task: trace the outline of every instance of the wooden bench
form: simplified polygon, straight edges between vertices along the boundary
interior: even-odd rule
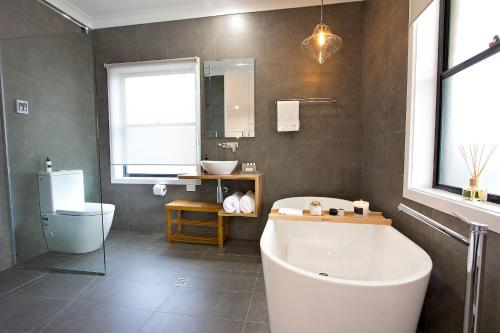
[[[221,204],[209,202],[203,202],[184,200],[176,200],[165,205],[167,225],[167,240],[169,243],[174,242],[181,242],[218,245],[220,249],[224,247],[224,242],[229,235],[229,218],[219,213],[223,211]],[[189,233],[184,231],[184,226],[188,226],[210,228],[217,228],[217,235],[213,235],[198,233]],[[183,216],[183,211],[199,212],[206,213],[213,213],[218,215],[212,219],[208,218],[187,218]],[[172,228],[173,224],[177,226],[177,230],[174,234]],[[176,212],[175,219],[172,215],[173,212]]]

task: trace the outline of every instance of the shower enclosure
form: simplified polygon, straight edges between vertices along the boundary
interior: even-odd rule
[[[74,28],[76,32],[49,34],[0,40],[0,58],[2,137],[4,153],[0,163],[5,169],[8,198],[8,209],[12,235],[15,267],[39,267],[53,270],[85,272],[103,274],[105,270],[104,236],[100,180],[97,127],[95,104],[94,63],[91,35]],[[90,247],[75,247],[74,244],[84,243],[91,237],[98,246]],[[52,163],[52,173],[46,173],[46,161],[48,157]],[[75,206],[75,200],[82,204]],[[94,223],[90,229],[88,223]],[[54,227],[55,219],[58,224]],[[47,181],[51,182],[47,188]]]

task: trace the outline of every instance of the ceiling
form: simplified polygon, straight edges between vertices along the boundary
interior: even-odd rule
[[[192,18],[270,10],[320,5],[320,0],[138,0],[45,0],[86,25],[94,29],[111,27]],[[325,0],[325,4],[360,1],[362,0]]]

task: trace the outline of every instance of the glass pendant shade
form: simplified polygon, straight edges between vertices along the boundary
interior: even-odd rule
[[[319,64],[323,64],[333,53],[335,53],[341,49],[343,43],[342,38],[332,33],[329,27],[323,23],[319,23],[314,29],[312,35],[304,40],[301,45],[303,52],[319,62]]]

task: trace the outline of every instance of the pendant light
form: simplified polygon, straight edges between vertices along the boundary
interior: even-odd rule
[[[320,22],[314,29],[312,35],[304,40],[301,45],[301,48],[304,53],[316,60],[319,64],[323,64],[332,54],[337,52],[341,48],[343,43],[342,38],[332,33],[330,27],[323,22],[323,0],[321,2],[321,18]]]

